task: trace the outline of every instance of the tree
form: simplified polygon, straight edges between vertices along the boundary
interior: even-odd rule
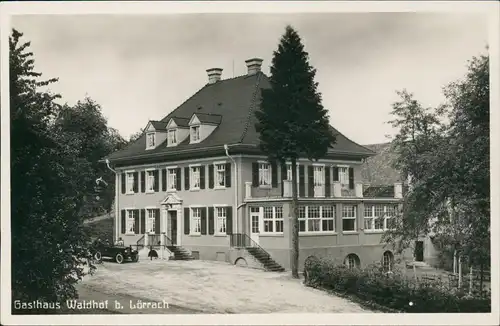
[[[117,131],[107,126],[107,121],[102,114],[100,105],[87,96],[83,101],[79,101],[73,106],[65,105],[61,110],[54,124],[55,135],[61,137],[60,141],[77,150],[75,156],[88,162],[91,168],[89,172],[91,176],[88,182],[80,185],[85,192],[93,195],[86,198],[86,203],[83,208],[82,214],[89,217],[102,213],[102,209],[108,212],[111,210],[114,197],[115,183],[115,174],[107,168],[105,164],[98,162],[101,158],[123,147],[126,143],[124,139],[119,135]],[[100,187],[100,191],[96,191],[96,179],[101,177],[108,185]]]
[[[270,80],[271,88],[262,90],[262,100],[260,109],[255,112],[257,119],[255,127],[259,134],[260,148],[267,155],[270,162],[278,162],[284,165],[286,161],[291,161],[292,175],[292,239],[291,264],[293,277],[298,278],[299,238],[297,176],[296,169],[297,159],[304,156],[310,160],[317,160],[325,156],[329,147],[333,145],[336,139],[329,125],[328,114],[321,104],[321,95],[317,90],[318,85],[314,80],[316,71],[309,63],[308,53],[306,52],[298,34],[291,26],[287,26],[276,51],[273,55]]]
[[[129,139],[129,143],[130,143],[134,142],[140,138],[144,132],[144,130],[142,127],[140,130],[131,135],[130,135]]]
[[[41,73],[35,72],[33,53],[27,51],[31,42],[21,42],[22,33],[14,29],[9,39],[11,151],[11,224],[12,292],[13,300],[31,301],[60,302],[77,296],[74,284],[84,275],[79,260],[88,257],[87,236],[83,230],[83,222],[77,213],[82,206],[84,193],[79,185],[88,182],[86,171],[90,170],[90,164],[77,156],[78,149],[61,141],[62,137],[56,134],[53,127],[61,108],[54,101],[61,96],[41,90],[45,86],[57,81],[57,79],[40,80]]]
[[[384,238],[393,240],[397,238],[404,241],[417,234],[434,234],[443,247],[449,246],[460,255],[468,256],[471,264],[483,267],[489,265],[490,249],[490,221],[489,134],[489,59],[486,55],[472,58],[465,78],[447,86],[444,91],[447,102],[445,108],[439,108],[433,113],[423,113],[417,102],[403,94],[403,101],[394,104],[393,114],[397,117],[391,123],[400,130],[393,143],[394,149],[398,156],[395,166],[413,177],[411,190],[406,193],[404,200],[404,209],[396,230],[388,233]],[[437,122],[448,119],[447,123]]]

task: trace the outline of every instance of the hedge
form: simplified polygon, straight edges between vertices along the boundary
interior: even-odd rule
[[[306,261],[305,268],[305,285],[346,295],[350,295],[369,303],[382,306],[391,310],[408,313],[440,313],[463,312],[491,312],[491,297],[489,293],[474,296],[470,296],[465,292],[456,288],[451,288],[448,283],[440,280],[417,280],[405,276],[401,271],[395,270],[390,273],[385,272],[380,266],[373,265],[363,269],[349,269],[344,265],[337,265],[330,260],[314,258]]]

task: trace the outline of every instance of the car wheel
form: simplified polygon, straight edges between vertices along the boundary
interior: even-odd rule
[[[119,264],[123,263],[124,259],[123,255],[121,253],[117,253],[115,257],[115,261]]]
[[[94,258],[97,262],[101,262],[102,258],[102,254],[98,251],[94,254]]]
[[[132,260],[134,262],[138,262],[139,260],[139,255],[138,254],[134,256],[133,255]]]

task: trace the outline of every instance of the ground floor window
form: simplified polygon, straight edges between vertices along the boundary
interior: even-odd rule
[[[355,205],[343,205],[342,208],[342,231],[356,231],[356,210],[357,206]]]
[[[359,257],[355,254],[349,254],[345,259],[344,264],[350,269],[359,268],[360,264],[360,262]]]
[[[204,208],[200,207],[195,207],[197,208],[191,208],[191,226],[192,224],[191,233],[194,234],[201,234],[201,210]]]
[[[263,221],[263,233],[283,233],[283,210],[282,206],[268,206],[266,207],[262,207]]]
[[[147,232],[150,233],[155,233],[156,221],[156,216],[157,210],[155,209],[147,209]]]
[[[372,231],[382,231],[392,229],[394,228],[394,221],[395,214],[397,210],[397,206],[391,205],[365,205],[364,212],[364,229]]]
[[[299,221],[299,232],[335,232],[335,206],[329,205],[330,206],[322,205],[323,206],[315,205],[311,205],[307,206],[299,206],[299,213],[298,217]]]
[[[138,210],[127,210],[126,213],[127,218],[126,221],[126,233],[131,234],[138,234],[140,230],[136,230],[135,227],[136,223],[135,222],[137,218],[138,220]]]
[[[227,207],[215,207],[216,225],[216,229],[218,234],[226,234],[227,211]]]
[[[384,271],[388,272],[392,271],[393,266],[394,262],[394,258],[393,254],[389,251],[385,251],[383,255],[382,263]]]

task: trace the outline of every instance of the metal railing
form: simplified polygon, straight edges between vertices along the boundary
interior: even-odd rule
[[[246,234],[239,233],[235,233],[230,235],[230,246],[234,248],[256,248],[260,250],[266,257],[266,258],[270,258],[270,254],[254,241]]]
[[[145,244],[145,235],[141,236],[137,241],[135,246],[137,251],[138,250],[143,248],[144,248]]]

